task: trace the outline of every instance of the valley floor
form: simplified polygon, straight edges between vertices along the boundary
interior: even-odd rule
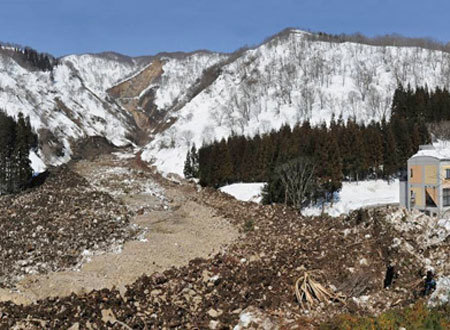
[[[341,313],[374,314],[395,307],[407,306],[420,300],[424,271],[432,266],[440,278],[450,274],[450,252],[449,232],[436,221],[418,213],[410,214],[392,205],[359,211],[340,217],[302,217],[292,210],[283,206],[268,206],[238,201],[227,195],[211,189],[201,189],[192,183],[171,181],[159,177],[136,156],[121,154],[102,156],[93,162],[83,161],[71,165],[71,169],[87,183],[96,194],[106,194],[122,207],[133,231],[124,240],[122,248],[97,255],[88,255],[90,261],[82,264],[78,271],[49,272],[21,277],[11,292],[11,284],[2,290],[3,300],[13,299],[16,303],[3,301],[0,305],[0,325],[11,328],[147,328],[243,328],[265,324],[269,328],[313,328]],[[312,308],[304,310],[295,298],[294,283],[308,271],[319,283],[344,300],[318,303]],[[397,276],[389,289],[382,289],[388,265],[393,265]],[[111,234],[122,232],[120,228],[128,228],[125,222],[123,227],[111,230]],[[83,214],[78,214],[76,221],[83,221]]]
[[[137,234],[133,237],[129,237],[125,243],[116,245],[112,251],[104,250],[83,250],[84,259],[79,266],[45,274],[22,275],[12,290],[6,289],[0,290],[0,301],[11,300],[16,303],[29,303],[50,297],[65,296],[74,293],[78,294],[105,288],[110,289],[114,287],[125,293],[125,285],[130,285],[143,274],[150,274],[163,271],[171,267],[187,265],[188,261],[197,257],[206,257],[219,251],[224,246],[238,238],[238,230],[227,221],[214,215],[214,210],[196,202],[190,197],[196,194],[190,189],[157,177],[142,163],[126,154],[102,156],[94,161],[79,161],[71,166],[75,173],[87,180],[94,190],[112,196],[118,205],[126,209],[130,219],[130,226]],[[68,222],[76,222],[80,219],[74,218]]]

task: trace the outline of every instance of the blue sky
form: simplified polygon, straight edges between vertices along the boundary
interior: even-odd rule
[[[396,32],[406,36],[429,37],[445,42],[450,41],[450,1],[432,0],[425,1],[383,0],[242,0],[162,0],[156,1],[148,0],[0,0],[0,40],[29,46],[58,56],[75,53],[96,52],[110,50],[129,55],[141,55],[154,54],[161,51],[189,51],[197,49],[210,49],[216,51],[232,51],[244,45],[253,45],[286,27],[295,27],[331,33],[348,33],[359,32],[371,36]]]

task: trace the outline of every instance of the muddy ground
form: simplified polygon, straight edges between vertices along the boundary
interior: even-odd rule
[[[420,298],[423,276],[428,267],[433,267],[439,276],[449,274],[450,239],[430,218],[419,214],[409,214],[395,207],[386,207],[354,212],[351,216],[307,218],[284,206],[265,206],[237,201],[226,195],[210,189],[200,189],[193,183],[167,181],[159,177],[137,159],[122,155],[73,165],[73,169],[87,179],[92,186],[125,205],[132,214],[132,222],[144,228],[146,242],[127,241],[121,254],[106,254],[99,256],[98,263],[104,266],[94,270],[102,278],[92,286],[79,285],[95,291],[67,295],[65,291],[55,298],[52,290],[38,297],[43,300],[22,306],[9,302],[0,303],[0,323],[8,327],[63,328],[202,328],[232,328],[238,324],[243,327],[257,326],[296,328],[312,328],[340,313],[375,314],[390,308],[410,305]],[[318,303],[312,308],[303,309],[295,298],[294,283],[307,271],[325,287],[343,300]],[[383,287],[388,264],[395,268],[394,282],[388,289]],[[125,181],[131,171],[141,179],[127,181],[126,192],[119,183]],[[150,203],[141,205],[142,191],[153,196]],[[133,252],[141,256],[127,265],[128,258],[133,259]],[[155,266],[149,260],[159,260]],[[97,264],[94,260],[84,266]]]

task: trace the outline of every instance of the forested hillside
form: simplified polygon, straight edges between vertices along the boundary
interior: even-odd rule
[[[423,39],[411,39],[394,36],[370,39],[360,35],[338,36],[287,29],[252,48],[243,48],[231,54],[200,51],[189,53],[165,53],[134,58],[114,53],[71,55],[57,59],[26,47],[3,45],[0,51],[0,101],[5,112],[14,118],[19,111],[30,118],[31,125],[40,137],[39,156],[49,165],[57,165],[71,160],[73,145],[87,137],[99,136],[118,146],[133,144],[145,145],[142,155],[143,160],[153,163],[163,173],[176,173],[182,175],[185,155],[194,143],[198,146],[235,135],[251,137],[270,133],[288,124],[291,129],[307,120],[313,128],[326,122],[329,126],[334,115],[335,120],[363,122],[367,127],[372,120],[379,123],[390,118],[393,93],[397,86],[426,86],[443,90],[450,87],[450,55],[446,46]]]
[[[394,93],[397,86],[427,86],[433,90],[438,86],[441,90],[450,86],[450,56],[445,46],[422,39],[410,39],[394,36],[372,39],[361,36],[331,36],[290,29],[268,39],[256,48],[246,50],[234,60],[221,66],[217,78],[178,111],[170,114],[174,121],[172,126],[154,138],[142,155],[145,160],[152,161],[164,173],[174,172],[181,175],[183,171],[183,161],[187,151],[194,142],[197,146],[234,135],[254,136],[277,130],[287,124],[293,127],[306,121],[315,127],[325,121],[329,126],[333,114],[337,121],[341,114],[344,122],[352,118],[367,125],[372,121],[381,122],[382,118],[389,120]]]
[[[17,45],[5,45],[0,42],[0,54],[9,55],[22,66],[31,70],[48,71],[52,70],[53,68],[58,62],[56,58],[49,54],[39,52],[29,47],[24,47]]]
[[[427,123],[437,123],[450,120],[450,94],[447,90],[438,89],[431,91],[425,87],[420,87],[414,90],[409,87],[405,88],[400,85],[394,93],[390,120],[384,119],[380,122],[372,121],[367,125],[352,118],[346,121],[341,118],[332,118],[329,125],[312,126],[308,121],[294,126],[284,125],[280,130],[248,138],[244,136],[232,136],[202,147],[199,151],[199,177],[201,185],[217,187],[236,182],[269,182],[266,197],[266,202],[284,202],[285,190],[279,174],[280,168],[291,161],[299,158],[311,160],[315,180],[312,194],[308,200],[329,199],[340,189],[343,180],[358,180],[382,178],[390,179],[399,175],[406,166],[407,159],[417,152],[419,145],[431,142],[431,137],[427,127]]]
[[[30,150],[37,147],[37,135],[31,130],[31,126],[28,118],[25,120],[21,112],[16,123],[13,118],[6,115],[0,111],[0,194],[5,193],[14,193],[26,188],[29,184],[31,179],[32,173],[29,156]]]

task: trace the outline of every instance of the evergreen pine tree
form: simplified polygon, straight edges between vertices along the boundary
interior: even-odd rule
[[[23,113],[19,113],[17,125],[16,136],[16,141],[14,151],[14,178],[12,183],[13,185],[13,191],[16,192],[22,189],[28,185],[30,180],[32,176],[32,172],[31,163],[29,158],[29,154],[31,147],[29,142],[29,138],[30,134],[27,130],[26,123],[22,114]]]
[[[383,129],[384,137],[384,155],[383,174],[385,178],[389,180],[391,176],[395,174],[398,169],[397,166],[397,148],[395,138],[391,125],[387,124]]]
[[[233,167],[231,157],[225,140],[223,138],[218,145],[216,153],[217,164],[218,172],[217,170],[218,177],[215,181],[215,187],[217,187],[231,183],[232,181],[231,179],[233,175]]]
[[[317,152],[317,164],[319,164],[316,170],[319,182],[322,189],[322,196],[325,202],[333,201],[333,197],[334,193],[340,190],[342,186],[343,173],[342,172],[342,160],[340,154],[336,136],[324,128]]]
[[[186,179],[189,179],[193,177],[193,172],[191,160],[191,153],[189,149],[187,152],[187,153],[184,165],[184,168],[183,173]]]
[[[195,145],[194,143],[190,151],[190,157],[191,173],[192,177],[197,178],[199,177],[199,156]]]
[[[33,134],[29,125],[27,125],[26,121],[20,112],[17,123],[10,117],[0,111],[0,144],[2,147],[0,150],[0,193],[15,193],[25,188],[29,184],[32,174],[31,164],[29,158],[29,154],[31,147],[30,142],[30,138]]]

